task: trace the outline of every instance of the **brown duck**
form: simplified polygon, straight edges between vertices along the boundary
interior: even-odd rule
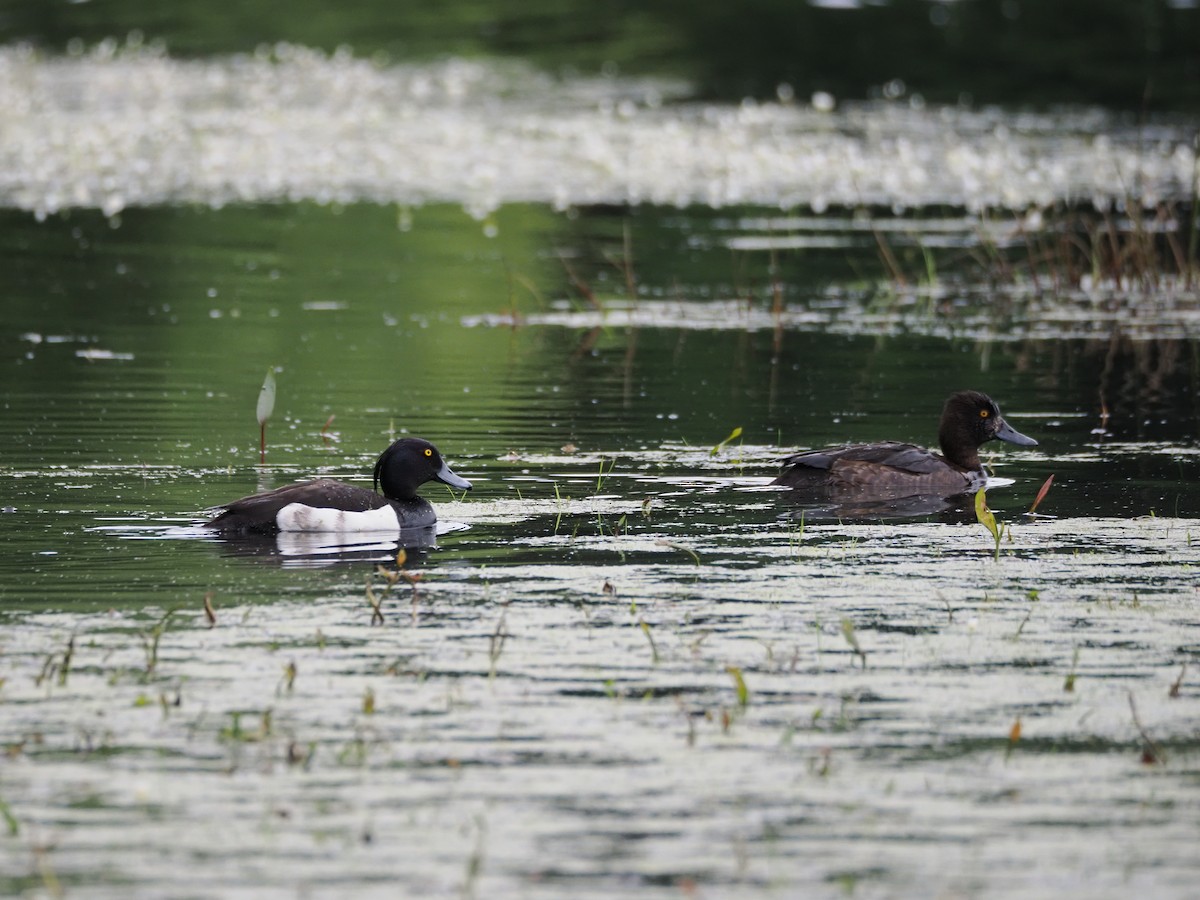
[[[961,391],[950,396],[944,406],[938,434],[941,455],[911,444],[889,441],[802,452],[782,460],[783,470],[772,483],[821,496],[847,496],[883,499],[924,495],[947,496],[977,490],[985,484],[987,476],[979,459],[978,448],[989,440],[996,439],[1023,446],[1036,446],[1037,441],[1018,432],[1005,421],[997,404],[985,394],[975,391]]]

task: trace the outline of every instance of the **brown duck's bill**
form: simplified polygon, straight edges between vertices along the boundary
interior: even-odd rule
[[[1039,443],[1031,438],[1018,432],[1010,426],[1007,422],[1002,420],[999,428],[995,434],[995,438],[1011,443],[1024,446],[1035,446]]]
[[[457,475],[451,470],[447,464],[443,462],[441,467],[434,477],[435,479],[453,487],[463,490],[470,490],[472,486],[471,482]]]

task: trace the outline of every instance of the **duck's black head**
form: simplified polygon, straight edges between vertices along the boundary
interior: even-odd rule
[[[993,438],[1024,446],[1037,446],[1037,441],[1018,432],[1005,421],[997,404],[985,394],[975,391],[961,391],[950,396],[944,406],[939,432],[939,442],[943,454],[948,461],[965,469],[976,470],[980,468],[978,448]]]
[[[374,469],[374,482],[376,489],[389,499],[408,500],[415,498],[418,486],[435,479],[463,491],[472,488],[471,483],[455,474],[444,461],[436,447],[427,441],[416,438],[403,438],[394,442],[380,457]]]

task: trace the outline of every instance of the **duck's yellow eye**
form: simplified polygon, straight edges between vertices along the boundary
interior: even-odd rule
[[[427,447],[424,451],[424,455],[427,457],[431,457],[432,455],[432,449]]]
[[[990,413],[988,409],[982,409],[979,414],[981,418],[985,419],[989,417]]]

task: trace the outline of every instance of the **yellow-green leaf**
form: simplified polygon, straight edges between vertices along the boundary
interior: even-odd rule
[[[978,522],[986,527],[994,539],[999,542],[999,537],[997,523],[994,515],[987,505],[986,498],[986,491],[980,490],[976,493],[974,502],[976,518]]]
[[[743,427],[739,426],[733,429],[729,436],[713,447],[710,451],[710,456],[716,456],[728,444],[742,435],[743,431]]]
[[[737,698],[739,707],[744,708],[748,705],[749,697],[749,692],[741,668],[732,666],[727,666],[726,671],[730,674],[734,681],[737,694]]]

